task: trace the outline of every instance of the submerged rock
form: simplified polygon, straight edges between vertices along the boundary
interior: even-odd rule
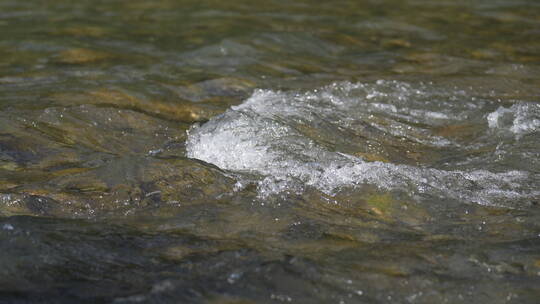
[[[180,98],[194,102],[209,101],[213,99],[235,98],[239,99],[243,99],[248,96],[249,92],[253,90],[255,84],[253,82],[246,80],[234,78],[219,78],[195,83],[190,85],[182,86],[178,86],[166,85],[166,87],[176,93]]]
[[[112,55],[101,51],[97,51],[89,49],[79,48],[74,48],[63,51],[58,54],[57,62],[67,64],[87,64],[100,62],[106,60],[113,58]]]
[[[170,120],[175,120],[190,123],[200,121],[205,121],[214,116],[222,112],[220,108],[210,105],[189,103],[185,102],[169,102],[140,98],[133,94],[127,93],[121,90],[109,89],[105,88],[82,93],[74,93],[54,94],[49,97],[60,105],[85,104],[90,104],[100,106],[107,106],[140,112],[144,114],[150,115]]]

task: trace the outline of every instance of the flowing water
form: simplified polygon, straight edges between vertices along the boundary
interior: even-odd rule
[[[254,1],[236,0],[26,1],[0,0],[0,303],[538,303],[540,296],[540,5],[536,0],[483,0],[461,1],[427,0]]]

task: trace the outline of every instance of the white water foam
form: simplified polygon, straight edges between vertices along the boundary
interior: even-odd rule
[[[435,124],[438,120],[459,119],[460,114],[439,112],[432,114],[417,114],[416,110],[405,107],[404,103],[411,105],[420,97],[427,97],[425,93],[399,82],[378,82],[372,85],[343,83],[304,93],[292,93],[258,90],[242,104],[234,107],[201,126],[192,126],[187,141],[187,156],[205,161],[226,170],[260,176],[257,181],[259,194],[265,196],[286,191],[300,192],[307,187],[313,187],[329,195],[333,195],[342,188],[365,184],[375,185],[386,190],[398,189],[468,201],[486,205],[495,205],[504,200],[536,196],[540,193],[528,191],[526,184],[529,176],[526,172],[514,171],[499,173],[477,170],[469,172],[459,171],[448,171],[397,164],[378,162],[369,162],[359,157],[329,150],[298,130],[296,126],[300,123],[315,127],[329,122],[341,128],[349,128],[361,120],[369,120],[370,115],[378,112],[395,117],[396,113],[413,121],[423,120]],[[452,144],[444,139],[426,135],[430,144],[436,146]],[[385,106],[381,101],[380,96],[384,96]],[[389,104],[389,100],[396,100],[395,104]]]
[[[487,115],[487,119],[489,127],[495,129],[505,129],[510,131],[518,137],[528,134],[537,132],[540,128],[540,104],[536,103],[531,103],[521,102],[515,104],[508,108],[500,107],[495,111]]]

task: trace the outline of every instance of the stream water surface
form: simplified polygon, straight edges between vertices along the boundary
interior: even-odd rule
[[[39,1],[1,0],[0,5],[0,303],[512,303],[538,303],[540,295],[540,4],[537,0],[492,0],[454,1],[434,0],[244,1],[179,0]]]

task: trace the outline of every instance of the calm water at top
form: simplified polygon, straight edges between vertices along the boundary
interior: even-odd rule
[[[540,283],[540,2],[534,0],[276,1],[44,1],[0,0],[0,303],[539,303]]]

